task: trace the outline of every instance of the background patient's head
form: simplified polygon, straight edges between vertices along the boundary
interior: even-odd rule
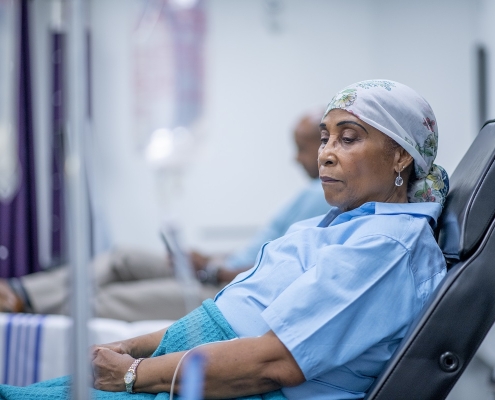
[[[319,177],[318,168],[317,155],[320,144],[320,135],[319,124],[324,111],[324,109],[318,109],[303,116],[297,124],[294,131],[294,138],[297,150],[296,157],[297,162],[301,165],[309,176],[314,179]]]

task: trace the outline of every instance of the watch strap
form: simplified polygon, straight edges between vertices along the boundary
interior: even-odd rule
[[[124,378],[124,382],[126,387],[126,391],[129,393],[136,393],[133,391],[133,387],[137,377],[137,368],[139,364],[144,358],[137,358],[139,359],[135,359],[129,368],[125,376],[125,378],[128,374],[132,374],[132,379],[128,380]]]

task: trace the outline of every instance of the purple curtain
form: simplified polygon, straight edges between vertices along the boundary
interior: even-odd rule
[[[60,264],[66,260],[65,231],[64,194],[64,174],[63,170],[64,154],[64,146],[63,142],[64,132],[64,101],[63,82],[64,38],[64,34],[60,33],[52,33],[51,37],[52,41],[52,106],[52,174],[51,209],[52,213],[51,236],[51,254],[52,264]]]
[[[0,202],[0,245],[2,250],[0,260],[0,277],[17,277],[40,270],[38,251],[36,193],[32,113],[29,44],[28,19],[28,0],[22,0],[20,18],[20,41],[18,111],[18,152],[21,169],[21,181],[18,191],[13,198],[7,203]]]
[[[66,222],[64,198],[64,175],[63,166],[65,157],[64,138],[65,115],[64,66],[64,57],[66,46],[66,35],[63,33],[53,32],[51,36],[52,44],[52,156],[52,185],[51,212],[52,210],[51,251],[52,265],[59,265],[67,262],[68,257],[67,250]],[[87,98],[86,111],[88,120],[91,120],[91,87],[90,62],[91,48],[90,35],[87,31],[86,38],[87,77]],[[87,200],[89,210],[90,220],[90,235],[93,236],[93,215],[91,207],[91,199],[89,196]],[[91,247],[90,254],[94,256],[93,245],[93,241],[90,240]],[[92,161],[86,158],[86,162]],[[90,192],[88,188],[88,197]]]

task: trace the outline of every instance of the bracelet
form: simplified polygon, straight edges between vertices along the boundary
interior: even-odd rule
[[[197,273],[197,277],[199,281],[203,283],[207,283],[215,285],[218,284],[218,272],[221,267],[222,266],[218,263],[209,261],[211,262],[208,262],[204,269],[198,270]]]

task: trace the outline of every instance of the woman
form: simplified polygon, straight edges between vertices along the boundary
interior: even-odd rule
[[[325,217],[305,221],[292,227],[285,236],[262,246],[255,267],[241,274],[211,300],[166,330],[117,343],[95,347],[92,352],[95,388],[105,391],[97,391],[97,398],[127,397],[124,376],[128,370],[127,391],[160,393],[157,398],[168,398],[174,373],[185,351],[203,342],[224,341],[202,347],[207,359],[205,374],[205,398],[231,398],[266,393],[265,398],[311,399],[361,399],[398,345],[411,323],[446,272],[443,256],[434,239],[433,230],[449,187],[446,172],[433,164],[437,147],[437,123],[429,104],[413,90],[399,83],[383,80],[358,82],[342,90],[331,101],[321,121],[321,145],[318,155],[319,172],[326,199],[333,208]],[[47,395],[63,388],[68,381],[62,379],[40,384],[35,390],[47,390]],[[0,387],[0,395],[20,393],[21,388]],[[150,398],[151,394],[133,396]],[[240,340],[225,341],[236,337]]]

